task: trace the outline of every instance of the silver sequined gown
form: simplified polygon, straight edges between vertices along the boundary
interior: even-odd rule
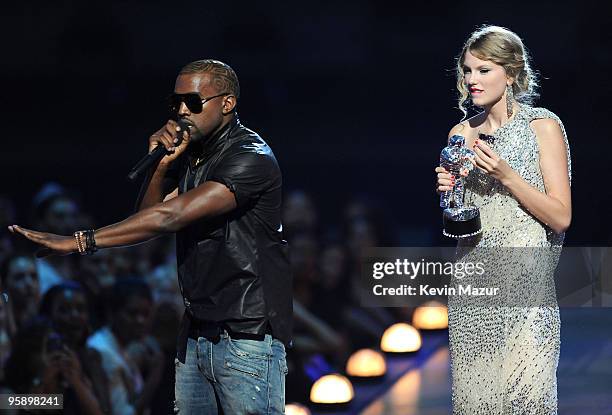
[[[465,201],[480,208],[483,232],[480,236],[460,240],[457,249],[459,257],[466,261],[483,261],[488,265],[481,285],[503,286],[510,291],[500,298],[480,299],[477,307],[469,298],[454,296],[449,298],[449,332],[452,374],[453,415],[532,415],[557,414],[557,393],[556,372],[560,349],[560,321],[553,276],[560,255],[564,234],[556,234],[525,210],[498,181],[474,169],[466,179]],[[560,124],[566,144],[569,170],[570,166],[569,148],[564,128],[558,117],[548,110],[523,105],[511,120],[494,132],[495,142],[490,146],[517,172],[529,183],[540,191],[545,190],[539,164],[538,142],[529,122],[535,119],[551,118]],[[513,296],[524,301],[511,300]],[[462,282],[454,279],[453,284]]]

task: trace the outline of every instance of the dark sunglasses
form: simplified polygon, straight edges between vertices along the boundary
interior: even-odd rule
[[[227,92],[225,92],[220,94],[205,98],[200,97],[200,95],[196,93],[178,94],[174,93],[169,95],[168,100],[168,107],[171,114],[177,114],[180,108],[181,103],[184,103],[191,113],[196,114],[201,113],[203,109],[203,105],[210,100],[222,96],[229,95],[231,94]]]

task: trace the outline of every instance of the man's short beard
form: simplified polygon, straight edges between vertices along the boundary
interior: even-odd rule
[[[200,130],[195,126],[194,125],[190,125],[189,131],[190,139],[190,143],[200,143],[204,137]]]

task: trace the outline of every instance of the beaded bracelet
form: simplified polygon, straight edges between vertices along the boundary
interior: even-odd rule
[[[86,250],[86,246],[85,242],[83,238],[84,236],[84,232],[82,231],[77,231],[72,235],[74,235],[76,242],[77,247],[79,254],[84,255],[87,253]]]
[[[97,248],[94,235],[94,230],[75,231],[74,236],[76,241],[78,252],[82,255],[91,255],[97,251]]]
[[[85,238],[86,244],[85,248],[87,255],[91,255],[97,251],[97,248],[95,240],[94,233],[95,232],[92,228],[92,230],[86,230],[85,232],[86,240]]]

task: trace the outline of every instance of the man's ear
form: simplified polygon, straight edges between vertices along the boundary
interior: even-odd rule
[[[237,104],[237,100],[235,95],[230,94],[224,97],[223,105],[222,109],[223,111],[223,115],[227,115],[235,110]]]

